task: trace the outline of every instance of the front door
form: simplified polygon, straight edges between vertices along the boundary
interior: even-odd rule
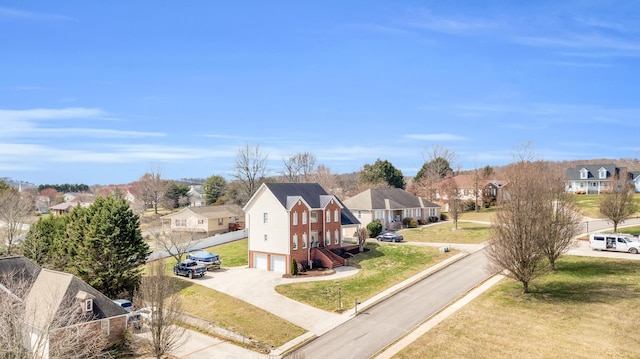
[[[617,240],[616,251],[618,251],[627,252],[629,249],[629,247],[625,239],[623,238],[618,237]]]
[[[310,234],[310,247],[313,248],[317,248],[318,246],[318,232],[316,231],[311,231]]]

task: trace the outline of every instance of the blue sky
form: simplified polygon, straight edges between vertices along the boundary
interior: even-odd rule
[[[435,144],[457,153],[456,166],[462,169],[511,163],[514,150],[530,141],[539,157],[549,160],[638,157],[640,116],[640,3],[616,1],[531,1],[527,2],[483,1],[86,1],[1,1],[0,6],[0,176],[39,183],[72,183],[103,184],[132,182],[151,169],[160,169],[165,178],[223,176],[230,179],[237,150],[244,145],[257,146],[268,156],[271,175],[282,171],[282,158],[300,152],[311,152],[334,173],[354,172],[379,158],[389,161],[406,175],[414,175],[425,160],[425,152]]]

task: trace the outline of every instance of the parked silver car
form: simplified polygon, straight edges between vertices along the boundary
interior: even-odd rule
[[[394,231],[389,230],[385,230],[378,235],[377,238],[378,241],[396,242],[400,242],[404,240],[403,236],[399,234]]]

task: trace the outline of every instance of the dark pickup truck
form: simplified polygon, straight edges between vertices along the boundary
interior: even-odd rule
[[[186,260],[179,263],[174,266],[174,274],[177,275],[188,276],[186,277],[192,278],[195,276],[203,277],[207,271],[207,267],[203,265],[199,264],[195,261],[191,260]]]

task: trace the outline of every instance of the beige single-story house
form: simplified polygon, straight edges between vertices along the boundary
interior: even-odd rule
[[[210,235],[244,229],[244,213],[241,207],[236,205],[218,205],[214,206],[200,206],[186,207],[175,213],[161,217],[163,227],[163,231],[182,231],[203,233]]]

